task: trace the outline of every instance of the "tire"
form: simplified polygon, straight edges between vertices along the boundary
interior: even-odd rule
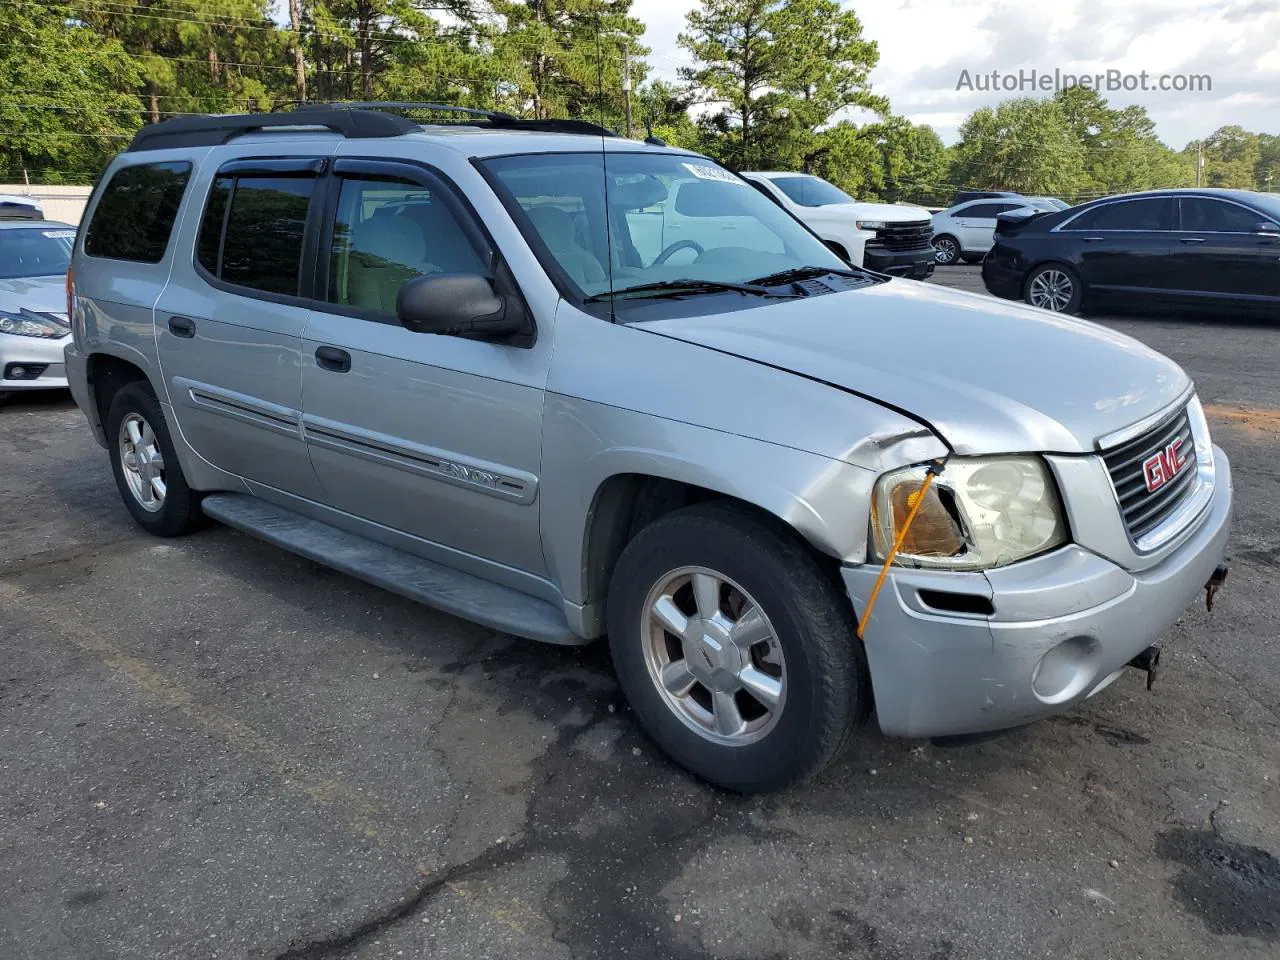
[[[960,259],[961,249],[958,240],[952,236],[944,234],[934,238],[931,242],[935,249],[935,263],[941,266],[952,265]]]
[[[107,417],[106,432],[112,468],[121,497],[136,522],[149,533],[162,537],[176,537],[191,531],[200,525],[199,494],[190,489],[183,474],[160,406],[151,387],[146,382],[136,381],[124,385],[112,398]],[[141,441],[129,439],[136,432]]]
[[[610,581],[607,607],[610,648],[619,682],[644,731],[680,765],[709,782],[741,793],[774,790],[799,782],[826,767],[870,714],[871,698],[865,654],[855,637],[852,609],[834,581],[795,538],[735,504],[707,503],[677,510],[644,527],[623,550]],[[685,640],[663,627],[650,611],[660,606],[690,621]],[[738,647],[721,626],[739,622],[762,628],[750,635],[767,639]],[[744,689],[730,693],[738,665],[755,689],[772,691],[776,707]],[[706,604],[696,603],[693,583],[711,574],[721,582]],[[658,678],[670,672],[676,692],[689,683],[686,695],[666,690]],[[727,734],[737,723],[719,724],[722,717],[735,717],[745,725]],[[721,710],[725,697],[733,702],[733,710]],[[753,607],[764,616],[762,621],[750,616]],[[697,616],[711,606],[713,617]]]
[[[1029,305],[1054,312],[1073,314],[1080,312],[1084,290],[1079,276],[1069,265],[1059,262],[1051,262],[1039,265],[1029,272],[1023,287],[1023,299]]]

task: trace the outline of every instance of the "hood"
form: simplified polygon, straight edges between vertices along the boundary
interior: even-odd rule
[[[1135,340],[1092,323],[980,295],[904,280],[890,280],[871,287],[708,316],[694,316],[637,323],[637,327],[824,381],[908,413],[926,422],[959,453],[968,455],[1023,452],[1093,452],[1096,439],[1122,429],[1171,404],[1189,388],[1189,378],[1174,362]]]
[[[923,208],[901,205],[864,202],[853,202],[802,208],[805,219],[829,219],[845,221],[864,219],[869,220],[875,219],[893,222],[914,222],[930,220],[931,214]]]
[[[8,279],[0,279],[0,311],[14,313],[24,309],[37,313],[50,313],[65,320],[67,307],[66,282],[65,274],[51,276]]]

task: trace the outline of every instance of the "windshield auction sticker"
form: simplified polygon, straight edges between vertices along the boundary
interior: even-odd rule
[[[53,239],[74,239],[76,235],[75,231],[71,230],[63,230],[49,231],[41,231],[45,237]]]
[[[699,179],[729,183],[746,187],[746,183],[727,170],[712,165],[687,163],[681,165]]]

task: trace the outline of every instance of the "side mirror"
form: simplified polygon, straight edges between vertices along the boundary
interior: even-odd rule
[[[419,276],[405,283],[397,295],[396,314],[399,321],[409,331],[442,335],[470,335],[488,338],[495,338],[524,331],[525,323],[522,309],[507,298],[497,294],[488,278],[476,274],[440,273]]]
[[[1257,224],[1255,229],[1258,234],[1263,235],[1280,237],[1280,226],[1275,223],[1266,221],[1262,221]]]

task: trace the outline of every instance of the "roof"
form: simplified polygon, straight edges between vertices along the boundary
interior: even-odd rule
[[[769,179],[784,177],[811,177],[819,180],[815,175],[797,171],[741,171],[742,176],[757,176]]]
[[[512,129],[492,129],[462,124],[441,124],[437,125],[422,125],[420,133],[407,134],[408,139],[429,142],[470,156],[485,157],[524,153],[605,151],[613,153],[621,152],[672,153],[691,155],[690,151],[677,148],[652,145],[637,140],[584,134]]]

